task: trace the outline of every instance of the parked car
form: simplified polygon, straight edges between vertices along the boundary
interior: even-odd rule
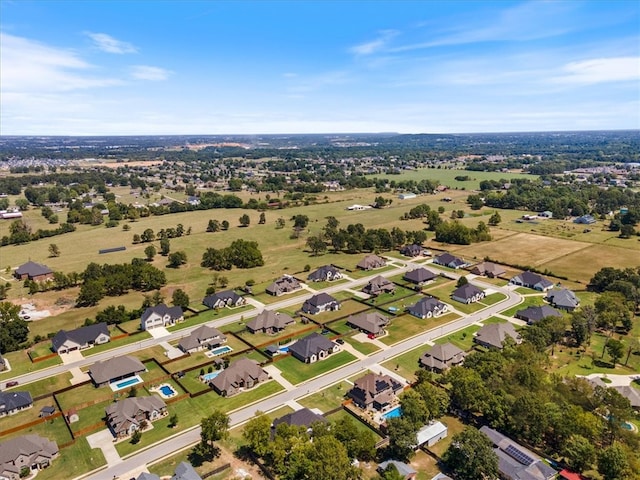
[[[331,332],[327,329],[323,329],[321,333],[323,335],[329,335]]]
[[[17,381],[10,381],[6,383],[6,387],[8,388],[13,387],[18,385],[20,383]]]
[[[341,345],[345,343],[345,341],[341,338],[339,338],[335,340],[336,342],[337,343]]]
[[[376,338],[374,334],[373,333],[369,333],[367,336],[368,338],[373,340],[374,339]]]

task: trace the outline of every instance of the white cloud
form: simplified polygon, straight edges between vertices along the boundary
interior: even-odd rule
[[[108,34],[87,32],[86,35],[92,39],[96,47],[101,50],[108,53],[120,54],[137,53],[137,48],[130,43],[118,40]]]
[[[388,44],[393,37],[397,36],[399,32],[392,30],[385,30],[380,33],[378,38],[372,41],[353,46],[348,50],[357,55],[370,55],[379,51],[383,50]]]
[[[142,65],[136,65],[131,68],[131,73],[132,77],[139,80],[160,81],[166,80],[173,72],[159,67],[150,66]]]
[[[563,74],[557,76],[552,79],[553,82],[558,83],[597,84],[598,83],[640,80],[640,57],[613,57],[611,58],[598,58],[568,63],[563,68]]]

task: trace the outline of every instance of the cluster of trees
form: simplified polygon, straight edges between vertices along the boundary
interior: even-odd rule
[[[607,291],[618,292],[623,295],[628,302],[632,302],[636,310],[640,307],[640,267],[620,269],[609,267],[604,267],[596,273],[590,281],[588,286],[589,290],[601,293]]]
[[[90,306],[95,305],[105,296],[116,296],[125,294],[131,289],[142,291],[149,291],[158,289],[166,284],[166,278],[165,273],[141,259],[134,258],[130,264],[116,264],[112,265],[106,264],[100,265],[94,262],[90,263],[81,275],[83,282],[79,295],[76,301],[78,306]]]
[[[292,426],[282,423],[278,425],[272,438],[270,417],[260,412],[244,426],[243,436],[247,442],[247,448],[262,461],[265,466],[283,480],[295,480],[303,478],[312,478],[318,480],[355,480],[360,478],[358,469],[351,465],[351,459],[355,458],[365,461],[373,459],[376,453],[375,444],[375,437],[372,432],[360,431],[352,419],[345,417],[333,423],[315,422],[309,432],[307,427]]]
[[[156,239],[161,241],[166,239],[167,240],[173,238],[181,237],[186,234],[187,235],[191,235],[191,227],[185,230],[184,226],[179,223],[175,228],[171,227],[166,229],[159,230],[157,234],[150,228],[145,229],[142,234],[134,234],[133,239],[133,244],[142,243],[147,243],[155,241]]]
[[[10,302],[0,302],[0,354],[18,350],[22,348],[22,344],[27,341],[29,329],[26,321],[20,318],[19,313],[21,307]]]
[[[501,351],[476,352],[466,358],[464,366],[453,367],[438,380],[449,389],[452,409],[464,417],[478,419],[507,434],[516,440],[544,451],[555,454],[555,458],[563,458],[573,470],[582,471],[605,462],[613,449],[621,451],[624,470],[640,473],[640,465],[632,459],[640,446],[640,440],[632,433],[622,428],[622,424],[633,416],[629,401],[615,390],[592,386],[583,378],[562,378],[548,375],[544,369],[549,358],[528,341],[518,346],[508,345]],[[619,478],[608,476],[601,470],[605,478]]]
[[[201,266],[215,270],[229,270],[234,266],[238,268],[252,268],[264,265],[264,261],[257,242],[239,239],[232,242],[230,246],[220,249],[212,248],[208,248],[203,255],[202,259]]]
[[[466,226],[455,220],[449,222],[445,221],[439,224],[435,230],[435,240],[441,242],[453,244],[467,245],[475,242],[488,241],[492,239],[487,226],[482,220],[475,229]]]
[[[22,220],[16,220],[11,223],[9,229],[10,235],[4,235],[0,241],[0,246],[4,246],[12,244],[22,244],[37,240],[41,238],[46,238],[71,232],[76,230],[75,226],[69,223],[62,223],[57,229],[39,229],[34,232],[33,233],[31,227]]]

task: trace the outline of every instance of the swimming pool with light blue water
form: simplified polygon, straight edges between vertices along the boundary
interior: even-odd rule
[[[381,415],[381,419],[386,420],[392,418],[396,418],[401,417],[402,413],[401,407],[399,406]]]

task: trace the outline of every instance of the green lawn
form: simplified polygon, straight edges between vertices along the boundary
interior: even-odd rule
[[[354,349],[361,353],[365,355],[369,355],[380,350],[378,346],[370,342],[362,342],[358,341],[353,338],[349,337],[344,337],[344,340],[348,343],[353,346]]]
[[[285,329],[273,335],[265,333],[251,333],[246,329],[241,332],[240,335],[244,340],[257,347],[278,343],[280,340],[308,330],[313,330],[316,326],[309,324],[303,324],[300,319],[296,319],[296,322]]]
[[[421,356],[430,348],[429,345],[423,345],[416,348],[383,363],[382,366],[397,373],[411,382],[416,381],[415,373],[420,367],[418,361]]]
[[[395,267],[387,264],[386,266],[373,270],[362,270],[354,266],[365,257],[361,255],[359,256],[355,256],[352,268],[352,271],[345,273],[349,276],[354,279],[356,279],[383,273],[394,269]]]
[[[58,355],[49,359],[33,363],[24,349],[20,351],[10,352],[3,354],[4,358],[8,360],[11,366],[11,370],[9,371],[0,372],[0,380],[18,376],[57,365],[62,363],[62,361]]]
[[[341,382],[326,388],[318,392],[298,400],[298,403],[310,409],[316,408],[324,412],[330,411],[340,406],[346,398],[345,395],[353,386],[353,384],[346,381],[341,381]]]
[[[94,346],[90,348],[83,351],[83,356],[87,357],[108,350],[143,341],[147,339],[151,338],[151,334],[146,331],[138,334],[132,335],[108,342],[104,344]]]
[[[52,346],[51,341],[46,341],[33,345],[30,349],[30,357],[33,359],[53,354]]]
[[[506,323],[508,320],[498,317],[493,316],[489,318],[482,321],[483,324],[502,323]]]
[[[332,321],[368,310],[368,306],[357,301],[353,300],[344,300],[341,304],[340,309],[336,311],[323,312],[312,316],[313,320],[319,323],[324,324],[328,323]]]
[[[84,403],[94,401],[106,401],[115,398],[117,394],[112,391],[108,386],[97,388],[92,385],[94,384],[85,384],[87,385],[82,385],[60,394],[56,395],[58,401],[63,411],[66,411],[73,407],[76,407]]]
[[[101,421],[105,416],[105,408],[109,406],[113,401],[108,399],[107,401],[96,404],[78,411],[79,421],[71,424],[70,423],[71,428],[75,434],[83,429],[97,424],[102,422],[104,427],[104,422]]]
[[[0,441],[19,436],[30,434],[34,434],[42,436],[54,441],[59,445],[64,445],[72,440],[70,433],[63,418],[61,416],[50,420],[6,435],[0,430]]]
[[[448,436],[429,448],[433,452],[437,455],[441,457],[448,448],[452,441],[452,437],[458,433],[464,430],[465,425],[456,417],[450,416],[447,415],[439,419],[442,423],[446,425],[448,430]]]
[[[297,384],[320,375],[351,362],[357,360],[350,352],[343,351],[332,354],[325,359],[311,364],[306,364],[291,356],[286,357],[274,363],[282,372],[282,376],[291,383]]]
[[[461,312],[467,314],[471,314],[483,309],[487,306],[480,302],[475,302],[468,304],[456,301],[456,300],[451,299],[449,300],[443,300],[448,303],[452,306],[452,307]]]
[[[394,318],[386,328],[388,334],[378,339],[386,345],[392,345],[401,341],[437,327],[460,317],[454,313],[450,313],[436,318],[427,319],[423,320],[407,314]]]
[[[376,437],[376,441],[382,440],[382,437],[363,422],[347,412],[343,409],[326,417],[326,418],[332,422],[335,422],[344,418],[350,418],[356,426],[359,431],[364,432],[368,431],[372,433]]]
[[[473,334],[477,332],[481,327],[475,325],[471,325],[464,329],[454,333],[445,337],[442,337],[436,340],[435,343],[440,344],[448,343],[449,342],[455,345],[464,351],[470,351],[473,345]]]
[[[544,304],[543,297],[539,296],[534,296],[530,297],[525,297],[523,302],[505,311],[499,312],[503,315],[512,317],[519,311],[526,308],[530,306],[540,306]]]
[[[390,308],[394,309],[398,314],[402,314],[406,308],[414,304],[419,300],[425,296],[419,293],[415,293],[411,295],[400,299],[398,299],[393,301],[387,304],[383,307],[387,312],[391,312]]]
[[[41,380],[28,384],[21,388],[22,389],[29,391],[34,398],[41,395],[52,393],[63,388],[71,386],[70,380],[72,377],[71,373],[67,372],[54,376],[45,378]]]
[[[214,320],[218,320],[228,316],[253,310],[255,308],[251,305],[245,305],[240,307],[217,309],[211,309],[207,310],[202,313],[193,316],[173,326],[167,327],[167,330],[171,332],[195,326]]]
[[[76,440],[74,444],[62,449],[58,458],[52,464],[49,468],[39,471],[37,476],[39,480],[66,480],[77,477],[102,466],[107,464],[101,449],[91,449],[85,437],[81,437]]]
[[[508,297],[504,294],[499,292],[496,292],[489,295],[482,299],[480,303],[481,303],[486,306],[494,305],[495,304],[505,300]]]
[[[12,415],[3,416],[0,422],[3,430],[7,430],[12,429],[39,419],[40,409],[46,406],[55,406],[55,403],[52,397],[48,397],[43,399],[34,401],[32,407],[21,411]]]
[[[372,298],[365,302],[371,305],[378,306],[391,302],[404,299],[415,294],[414,290],[399,286],[396,286],[395,293],[385,293]]]

